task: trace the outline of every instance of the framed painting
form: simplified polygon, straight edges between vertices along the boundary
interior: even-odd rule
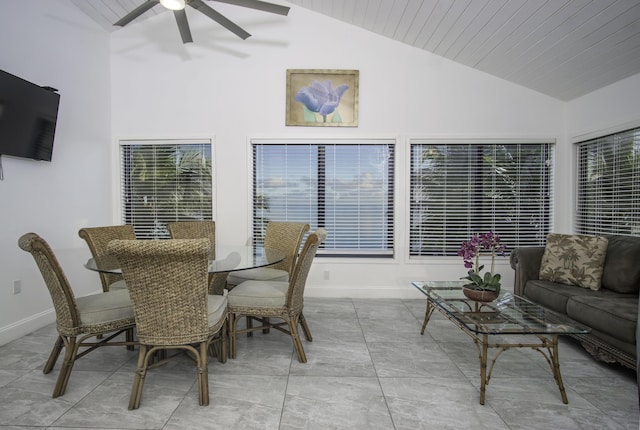
[[[286,98],[286,126],[335,126],[358,127],[358,102],[359,70],[289,69],[287,73]]]

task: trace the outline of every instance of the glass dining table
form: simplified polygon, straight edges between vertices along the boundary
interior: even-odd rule
[[[209,274],[209,294],[223,294],[226,283],[229,272],[270,266],[285,260],[286,256],[284,252],[279,250],[257,246],[227,245],[217,244],[210,249],[208,268]],[[87,269],[98,272],[117,274],[122,273],[117,259],[111,255],[106,254],[101,256],[88,259],[84,265]]]

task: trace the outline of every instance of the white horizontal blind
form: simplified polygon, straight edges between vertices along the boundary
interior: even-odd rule
[[[137,140],[120,141],[121,165],[121,200],[123,223],[134,225],[136,236],[140,239],[157,239],[170,237],[165,224],[170,221],[191,220],[212,220],[212,177],[211,142],[207,140],[163,140],[159,141]]]
[[[393,256],[394,244],[394,211],[393,207],[394,183],[394,157],[395,141],[391,139],[353,139],[339,140],[330,139],[319,141],[276,141],[252,140],[253,162],[253,229],[256,240],[261,242],[268,221],[277,220],[309,223],[312,229],[323,227],[328,230],[328,237],[319,251],[319,255],[348,256]]]
[[[576,225],[576,233],[595,235],[602,234],[640,236],[640,128],[633,129],[578,143],[578,179]]]
[[[521,246],[535,246],[544,244],[551,224],[553,193],[553,142],[516,142],[478,141],[469,143],[412,139],[411,144],[410,225],[410,256],[455,256],[463,241],[469,240],[473,234],[491,231],[498,233],[508,250]]]

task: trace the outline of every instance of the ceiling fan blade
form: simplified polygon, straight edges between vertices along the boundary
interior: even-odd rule
[[[174,10],[174,14],[183,43],[189,43],[193,41],[185,10],[181,9],[182,10]]]
[[[119,26],[123,27],[146,12],[159,3],[159,0],[147,0],[139,6],[130,12],[114,24],[114,26]]]
[[[188,5],[196,9],[213,20],[238,36],[244,40],[252,35],[243,29],[213,9],[202,2],[202,0],[191,0]]]
[[[287,7],[278,5],[257,0],[213,0],[221,3],[225,3],[238,6],[249,8],[287,16],[290,9],[291,8]]]

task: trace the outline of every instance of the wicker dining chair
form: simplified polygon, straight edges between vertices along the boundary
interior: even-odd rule
[[[226,342],[227,300],[224,296],[208,294],[207,276],[209,241],[205,239],[170,239],[166,240],[113,240],[108,246],[108,251],[118,259],[128,286],[134,309],[137,333],[140,350],[128,409],[137,409],[140,404],[145,376],[148,370],[164,363],[173,356],[151,363],[157,352],[175,349],[185,351],[194,357],[197,369],[200,405],[209,405],[207,350],[218,336],[221,344],[220,360],[225,361],[227,355]]]
[[[112,226],[81,228],[77,234],[86,241],[92,255],[95,258],[106,254],[107,245],[111,240],[118,239],[136,239],[134,228],[132,225],[117,225]],[[100,278],[104,292],[114,289],[122,289],[127,287],[121,274],[116,274],[99,272]]]
[[[172,239],[196,239],[205,238],[209,239],[212,251],[214,249],[215,241],[215,221],[209,220],[195,220],[193,221],[175,221],[167,223],[167,228]],[[215,254],[210,257],[215,258]]]
[[[301,327],[308,342],[313,340],[307,323],[303,315],[304,299],[304,291],[310,268],[319,247],[327,235],[325,228],[321,228],[308,235],[293,272],[288,282],[249,280],[238,285],[227,294],[229,308],[230,354],[231,358],[236,358],[236,335],[269,328],[274,328],[290,335],[299,361],[303,363],[307,361],[298,329],[298,323]],[[238,320],[243,317],[255,319],[262,322],[261,326],[250,327],[240,330],[236,327]],[[285,321],[277,323],[272,323],[269,318],[278,318]]]
[[[300,250],[300,246],[305,234],[309,231],[310,226],[305,223],[274,221],[270,221],[267,225],[264,244],[265,248],[280,250],[286,254],[286,258],[281,262],[272,266],[231,272],[227,279],[227,289],[231,290],[234,287],[247,280],[274,281],[288,281],[294,267]]]
[[[31,253],[43,277],[50,294],[54,306],[58,336],[43,370],[45,374],[50,373],[54,366],[61,351],[65,349],[64,359],[53,392],[54,399],[64,394],[74,365],[76,361],[99,346],[134,345],[133,334],[135,320],[128,290],[122,289],[76,298],[72,289],[55,255],[46,241],[35,233],[27,233],[20,237],[18,244],[22,250]],[[118,341],[113,339],[125,331],[126,341]],[[90,342],[86,340],[99,335],[104,337]]]
[[[167,223],[167,228],[172,239],[192,239],[207,238],[210,242],[210,248],[209,259],[215,259],[215,221],[209,220],[177,221]],[[226,284],[227,273],[209,273],[209,294],[223,295]]]

